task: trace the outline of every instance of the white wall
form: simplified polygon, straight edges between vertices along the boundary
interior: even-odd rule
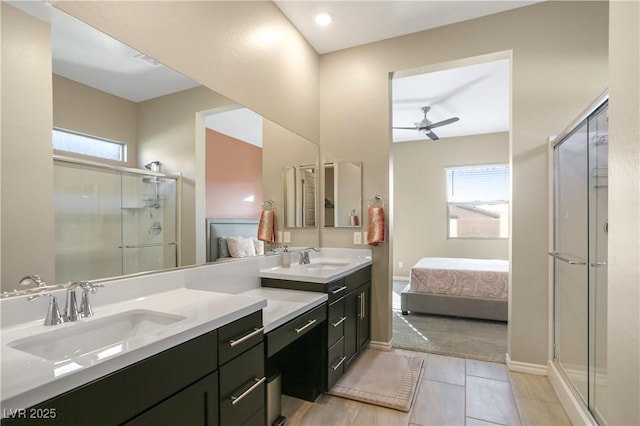
[[[608,366],[606,403],[608,423],[612,425],[640,425],[640,327],[640,62],[640,5],[638,1],[616,1],[610,2],[610,45],[609,164],[609,230],[608,241],[609,249],[608,302]]]
[[[393,164],[394,220],[393,276],[409,276],[411,267],[421,258],[426,256],[496,259],[508,259],[508,240],[451,239],[447,238],[447,220],[445,167],[456,166],[509,163],[509,132],[505,132],[443,139],[436,141],[426,139],[392,144],[391,151]],[[404,267],[399,267],[400,260],[404,263]]]

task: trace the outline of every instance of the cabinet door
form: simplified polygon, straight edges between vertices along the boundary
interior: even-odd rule
[[[359,323],[358,320],[358,315],[360,303],[359,292],[357,291],[353,291],[345,296],[345,314],[346,319],[344,322],[344,335],[345,339],[344,344],[345,350],[344,354],[346,358],[345,365],[346,367],[354,360],[358,350],[358,335],[357,337]]]
[[[359,353],[363,350],[363,346],[369,342],[370,338],[370,329],[371,321],[370,317],[371,309],[371,286],[369,282],[358,290],[359,295],[358,334],[358,349]]]
[[[164,425],[171,426],[175,425],[212,426],[218,425],[218,373],[215,372],[183,390],[125,424],[131,426],[151,425],[156,426]]]

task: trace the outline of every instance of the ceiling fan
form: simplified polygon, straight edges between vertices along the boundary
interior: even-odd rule
[[[421,108],[424,114],[424,118],[420,122],[416,122],[414,127],[393,127],[393,129],[412,130],[416,130],[420,133],[423,133],[431,139],[434,140],[438,140],[439,138],[431,129],[453,123],[460,119],[457,117],[453,117],[434,123],[433,123],[427,119],[427,113],[431,108],[430,106],[426,106]]]

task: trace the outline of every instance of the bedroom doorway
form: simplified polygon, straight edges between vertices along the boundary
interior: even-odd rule
[[[509,280],[509,198],[511,63],[509,51],[394,72],[391,84],[392,107],[391,182],[393,198],[392,330],[394,347],[452,356],[504,363],[507,351],[507,307]],[[436,262],[426,277],[417,277],[411,282],[413,267],[422,262]]]

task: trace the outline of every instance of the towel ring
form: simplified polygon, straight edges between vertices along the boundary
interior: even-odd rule
[[[368,207],[371,208],[372,206],[372,200],[373,202],[374,203],[381,203],[381,206],[378,207],[384,207],[384,199],[379,195],[377,194],[369,198],[368,203]]]
[[[275,205],[273,201],[271,200],[267,200],[263,202],[263,209],[270,210],[275,210]]]

